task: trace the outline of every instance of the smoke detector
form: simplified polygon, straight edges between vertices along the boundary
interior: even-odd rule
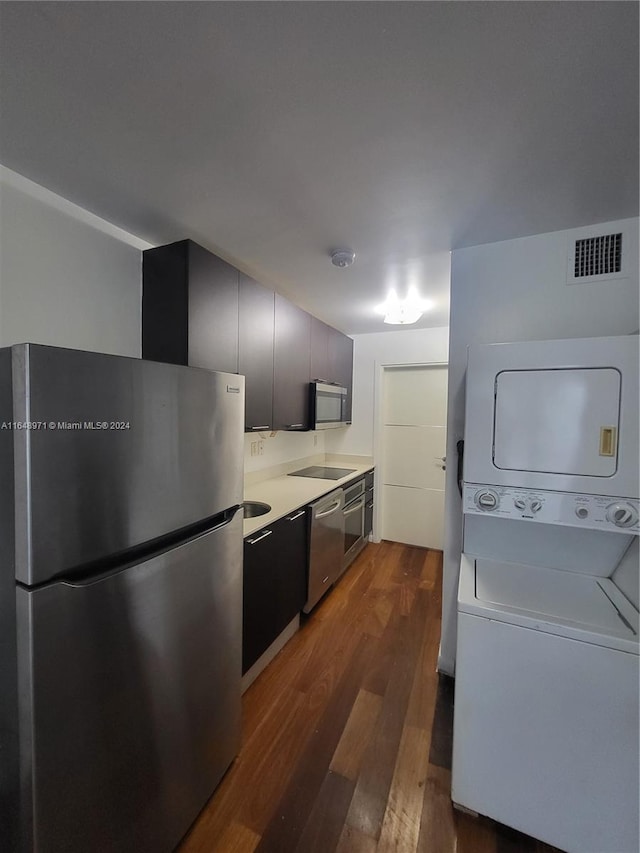
[[[334,265],[340,268],[345,268],[352,265],[355,259],[355,253],[350,250],[337,250],[331,254],[331,260]]]

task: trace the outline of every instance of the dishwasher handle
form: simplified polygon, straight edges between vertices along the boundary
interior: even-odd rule
[[[342,503],[339,499],[330,504],[328,509],[316,513],[314,516],[315,519],[318,519],[326,517],[332,514],[341,508]]]

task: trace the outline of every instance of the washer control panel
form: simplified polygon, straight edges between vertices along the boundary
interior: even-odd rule
[[[640,508],[638,499],[616,498],[605,496],[547,491],[479,484],[465,483],[463,497],[464,513],[492,515],[496,517],[509,518],[587,528],[632,533],[640,533]]]

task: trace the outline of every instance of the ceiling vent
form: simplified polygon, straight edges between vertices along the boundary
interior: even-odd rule
[[[625,276],[623,264],[623,232],[584,236],[570,241],[567,277],[567,284],[587,283],[595,281],[620,278]]]

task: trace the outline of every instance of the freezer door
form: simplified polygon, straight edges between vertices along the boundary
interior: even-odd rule
[[[110,851],[159,853],[173,849],[212,793],[239,748],[242,609],[242,517],[239,511],[230,522],[170,551],[111,576],[82,585],[60,582],[35,590],[18,589],[18,625],[22,780],[30,780],[23,792],[26,849],[38,851]]]
[[[200,521],[242,502],[243,479],[244,377],[142,360],[35,345],[13,346],[13,421],[31,423],[33,428],[14,431],[16,578],[27,585],[36,584]]]

